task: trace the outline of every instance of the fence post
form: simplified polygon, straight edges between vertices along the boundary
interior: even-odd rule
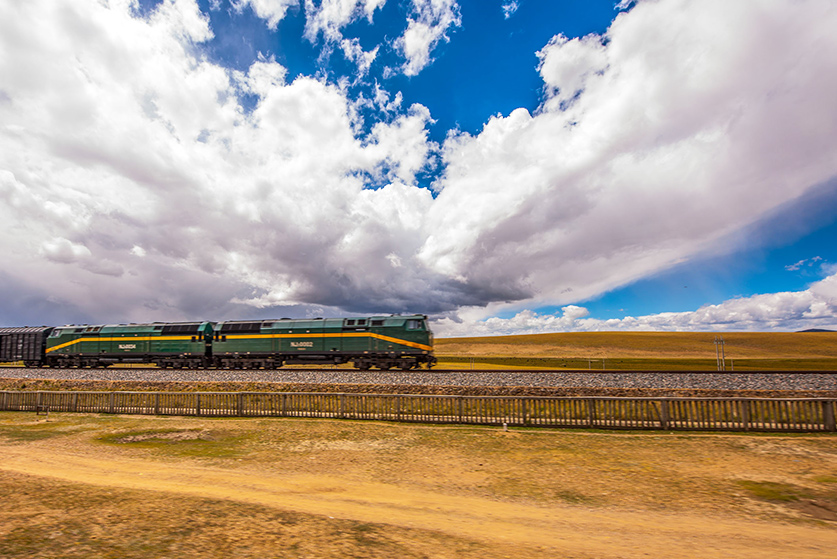
[[[8,392],[3,391],[3,405],[2,409],[5,411],[9,410],[8,409]]]
[[[238,417],[243,416],[243,393],[239,392],[237,395],[237,409],[236,411]]]
[[[525,396],[521,401],[521,409],[522,415],[523,425],[528,426],[530,423],[528,409],[528,404],[529,398]]]
[[[339,418],[345,418],[345,404],[346,394],[344,393],[340,393],[339,396]]]
[[[463,411],[464,405],[463,407],[464,400],[462,396],[457,397],[458,418],[458,422],[461,423],[463,422]]]
[[[830,400],[822,402],[823,408],[823,413],[825,430],[833,432],[837,430],[837,424],[835,423],[835,419],[834,406],[837,401]]]
[[[199,392],[196,396],[197,399],[196,404],[196,415],[199,416],[201,415],[201,395]]]
[[[160,415],[160,394],[156,392],[155,396],[154,409],[154,414],[156,415]]]
[[[35,411],[37,412],[40,411],[42,404],[42,398],[43,394],[41,391],[37,391]]]
[[[668,400],[664,399],[660,401],[660,419],[661,429],[668,430],[669,426],[669,411]]]
[[[78,391],[73,394],[72,402],[72,406],[71,408],[72,412],[77,412],[78,406]]]
[[[741,407],[741,415],[742,419],[743,427],[745,431],[749,431],[750,427],[750,404],[749,400],[739,400],[739,404]]]
[[[594,415],[595,400],[587,398],[588,412],[588,425],[591,429],[594,425],[594,419],[595,413]]]
[[[113,414],[114,413],[115,405],[115,393],[110,391],[109,396],[109,413]]]

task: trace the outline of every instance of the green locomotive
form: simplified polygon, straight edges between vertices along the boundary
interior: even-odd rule
[[[330,319],[289,319],[245,321],[162,323],[49,327],[34,329],[0,329],[0,349],[14,360],[23,360],[26,366],[72,367],[105,367],[118,363],[150,363],[162,368],[279,368],[286,364],[352,364],[363,371],[370,368],[407,370],[424,366],[431,368],[436,362],[433,352],[433,337],[425,315],[392,315]]]
[[[356,368],[365,370],[374,367],[384,370],[395,368],[407,370],[426,365],[429,369],[436,361],[433,353],[433,335],[428,327],[426,315],[395,316],[383,316],[303,320],[286,319],[259,321],[229,321],[216,323],[213,344],[213,356],[216,366],[223,368],[277,368],[285,364],[303,364],[320,363],[337,365],[352,362]]]
[[[211,365],[210,354],[213,324],[209,322],[189,323],[157,323],[90,326],[75,326],[55,327],[47,340],[44,364],[51,367],[102,367],[117,363],[152,363],[161,367],[190,368],[203,368]]]

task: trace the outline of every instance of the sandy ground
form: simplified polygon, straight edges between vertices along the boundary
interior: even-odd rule
[[[298,430],[313,424],[312,437],[281,432],[283,453],[274,453],[275,461],[290,456],[281,468],[256,457],[267,449],[260,422],[154,419],[112,418],[103,426],[93,417],[89,425],[75,418],[65,425],[57,418],[62,435],[26,440],[0,436],[0,472],[109,488],[246,503],[323,517],[438,533],[509,550],[538,550],[549,556],[610,558],[625,557],[771,557],[816,558],[833,557],[837,544],[837,522],[771,514],[765,510],[749,516],[744,508],[717,511],[709,507],[676,506],[670,509],[617,498],[597,504],[570,504],[553,499],[510,497],[484,483],[491,475],[471,468],[464,457],[459,463],[444,455],[449,478],[467,486],[464,490],[446,486],[444,479],[419,484],[424,461],[418,458],[423,449],[414,438],[429,436],[423,430],[437,430],[432,437],[444,436],[445,429],[425,426],[369,426],[374,433],[363,435],[364,425],[335,422],[296,422]],[[508,454],[536,453],[565,436],[561,432],[509,433],[477,429],[475,437],[491,437],[491,452],[503,452],[506,439]],[[207,459],[172,456],[169,445],[216,439],[225,435],[250,436],[238,458]],[[400,449],[408,454],[419,453],[414,461],[416,471],[406,475],[376,467],[375,462]],[[837,440],[819,438],[814,441],[812,461],[826,459],[821,472],[837,473]],[[784,447],[783,438],[739,437],[735,442],[746,450],[751,441]],[[96,440],[103,433],[125,433],[116,444],[104,445]],[[34,421],[20,413],[4,422],[18,428]],[[167,429],[160,436],[136,434],[139,426]],[[333,466],[308,463],[329,456]],[[507,475],[524,475],[531,462],[524,459],[522,472]],[[796,449],[805,439],[789,439]],[[496,467],[507,468],[504,461],[497,457]],[[159,446],[136,447],[150,440]],[[587,437],[620,437],[591,433]],[[519,438],[535,440],[533,448]],[[386,429],[386,437],[374,431]]]

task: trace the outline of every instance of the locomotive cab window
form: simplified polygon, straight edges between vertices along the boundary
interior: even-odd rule
[[[61,330],[59,329],[57,329],[52,332],[51,337],[59,337],[61,334]]]
[[[423,321],[421,320],[407,320],[406,323],[406,328],[409,330],[415,330],[422,329],[423,327]]]
[[[382,320],[372,320],[371,322],[371,326],[382,326],[384,325],[384,321]]]
[[[357,325],[360,326],[365,326],[366,324],[366,319],[358,319],[357,321]]]

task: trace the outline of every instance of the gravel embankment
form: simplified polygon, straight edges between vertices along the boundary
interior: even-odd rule
[[[308,387],[319,385],[329,386],[328,392],[347,384],[346,391],[351,391],[350,386],[409,388],[409,392],[417,392],[422,387],[434,387],[437,394],[444,387],[458,388],[450,392],[470,392],[469,387],[493,388],[494,393],[504,387],[527,387],[538,393],[557,391],[564,389],[608,389],[647,390],[651,392],[693,390],[702,391],[837,392],[837,374],[808,372],[790,373],[693,373],[667,372],[533,372],[529,371],[455,372],[429,371],[404,372],[358,371],[347,372],[339,371],[290,369],[274,371],[256,370],[171,370],[118,368],[110,369],[42,369],[0,368],[0,379],[48,379],[74,381],[97,381],[151,384],[186,383],[232,383],[297,385]]]

